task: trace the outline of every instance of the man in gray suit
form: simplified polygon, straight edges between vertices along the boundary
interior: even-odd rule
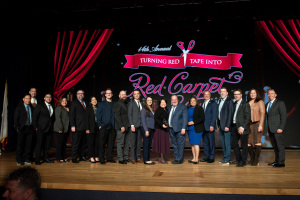
[[[269,136],[275,153],[275,161],[273,162],[268,164],[269,166],[278,167],[285,167],[285,153],[284,138],[284,134],[287,118],[287,114],[286,107],[284,102],[277,99],[276,100],[277,95],[274,89],[270,89],[269,91],[268,89],[268,95],[269,101],[266,105],[266,115],[265,117],[266,121],[264,131],[268,131]]]
[[[232,145],[237,160],[237,164],[236,167],[243,167],[246,165],[248,152],[248,135],[250,131],[251,110],[250,107],[249,103],[248,103],[242,99],[242,90],[238,89],[234,91],[234,97],[236,101],[234,107],[233,123],[232,128]],[[243,150],[243,153],[241,154],[238,142],[239,140],[241,141],[241,145]]]
[[[141,159],[141,138],[142,140],[141,132],[140,128],[142,127],[141,115],[142,105],[140,101],[140,92],[136,89],[133,93],[133,97],[134,99],[130,102],[128,104],[128,117],[131,128],[130,130],[131,142],[131,154],[132,164],[141,163],[142,163]]]

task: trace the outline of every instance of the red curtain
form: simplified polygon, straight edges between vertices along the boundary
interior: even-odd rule
[[[67,32],[67,31],[57,33],[57,39],[54,60],[54,76],[55,80],[54,87],[54,97],[55,107],[58,103],[58,100],[72,88],[86,73],[92,65],[102,50],[110,36],[113,30],[114,29],[107,29],[101,30],[97,29],[93,31],[84,30],[76,31],[71,31]]]
[[[289,20],[279,20],[257,21],[256,23],[267,39],[275,51],[288,67],[300,78],[300,37],[299,32],[300,28],[300,24],[298,19],[291,19]]]

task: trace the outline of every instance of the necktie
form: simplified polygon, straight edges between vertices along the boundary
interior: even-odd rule
[[[271,107],[272,103],[272,102],[270,102],[268,108],[268,113]]]
[[[51,108],[49,103],[48,107],[49,113],[51,117]]]
[[[86,106],[85,106],[83,101],[81,101],[82,107],[83,105],[84,110],[86,110]]]
[[[203,104],[203,109],[205,113],[206,106],[205,101]]]
[[[36,105],[36,102],[34,98],[33,101],[32,105],[35,109]]]
[[[30,121],[30,115],[29,106],[27,106],[26,109],[27,114],[26,125],[30,125],[31,123],[30,124],[31,119]]]
[[[175,107],[173,105],[170,113],[169,122],[169,126],[172,127],[172,126],[171,122],[174,114]]]

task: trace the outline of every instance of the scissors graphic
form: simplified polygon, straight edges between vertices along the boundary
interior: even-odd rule
[[[186,57],[188,56],[186,56],[190,50],[192,50],[195,44],[195,41],[193,40],[192,39],[189,43],[188,48],[186,51],[184,47],[184,42],[177,42],[177,46],[183,51],[184,63],[184,67],[186,64]]]

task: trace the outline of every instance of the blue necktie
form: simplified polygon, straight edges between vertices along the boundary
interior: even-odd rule
[[[270,102],[268,108],[268,113],[271,107],[272,103],[272,102]]]

